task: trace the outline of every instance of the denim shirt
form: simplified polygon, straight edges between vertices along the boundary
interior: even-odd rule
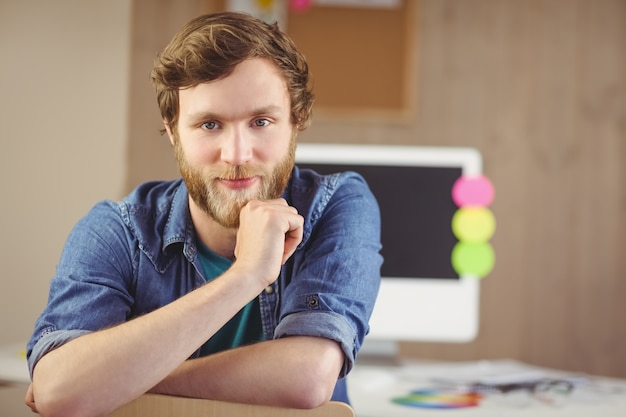
[[[78,222],[67,239],[55,276],[51,281],[48,304],[36,322],[34,332],[26,347],[31,376],[36,363],[46,353],[79,336],[124,322],[162,307],[204,284],[203,270],[196,245],[197,236],[189,213],[187,188],[181,179],[170,182],[150,182],[141,185],[119,203],[104,201],[96,204],[88,214]],[[295,167],[283,197],[305,218],[302,240],[295,252],[282,268],[279,278],[259,295],[263,330],[266,340],[297,335],[323,337],[339,342],[345,357],[334,399],[347,401],[344,378],[352,367],[358,351],[369,328],[368,321],[372,312],[380,283],[380,215],[377,203],[362,177],[351,172],[322,176],[312,171]]]

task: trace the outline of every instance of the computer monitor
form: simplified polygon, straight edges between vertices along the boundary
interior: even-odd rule
[[[480,176],[482,169],[481,153],[472,148],[367,145],[347,145],[299,143],[296,155],[296,164],[302,168],[311,168],[321,173],[327,173],[351,170],[359,173],[366,179],[379,204],[381,212],[381,233],[383,262],[381,287],[370,323],[371,331],[366,340],[366,345],[378,341],[468,342],[475,338],[478,331],[479,309],[479,280],[476,276],[459,275],[452,266],[451,253],[458,240],[451,229],[452,218],[458,208],[452,197],[452,187],[460,176]]]

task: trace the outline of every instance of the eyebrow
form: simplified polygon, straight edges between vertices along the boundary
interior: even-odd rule
[[[225,116],[222,116],[214,112],[206,111],[197,111],[199,112],[189,114],[188,120],[193,124],[197,123],[201,121],[212,120],[223,120]],[[275,114],[281,112],[281,107],[277,105],[269,105],[260,107],[246,114],[250,116],[256,116],[266,114]]]

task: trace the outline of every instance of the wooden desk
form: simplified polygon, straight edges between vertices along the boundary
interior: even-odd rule
[[[444,414],[457,417],[500,417],[504,415],[511,417],[555,417],[559,416],[574,417],[626,417],[626,380],[588,376],[583,379],[589,382],[574,389],[570,397],[560,406],[552,406],[534,401],[521,406],[505,402],[491,400],[487,396],[477,406],[450,410],[431,409],[405,406],[393,403],[392,398],[407,396],[413,390],[434,387],[434,378],[453,374],[467,376],[480,374],[486,367],[497,371],[504,370],[515,373],[540,371],[547,377],[562,378],[573,375],[559,371],[534,367],[514,361],[486,361],[462,363],[449,362],[408,361],[395,365],[377,365],[358,363],[348,377],[348,392],[353,407],[358,417],[440,417]]]

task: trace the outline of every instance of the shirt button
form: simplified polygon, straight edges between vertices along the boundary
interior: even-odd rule
[[[319,300],[317,296],[312,295],[308,297],[307,298],[307,304],[309,308],[314,309],[319,309]]]
[[[274,288],[271,286],[267,286],[264,291],[265,291],[266,294],[272,294],[274,292]]]

